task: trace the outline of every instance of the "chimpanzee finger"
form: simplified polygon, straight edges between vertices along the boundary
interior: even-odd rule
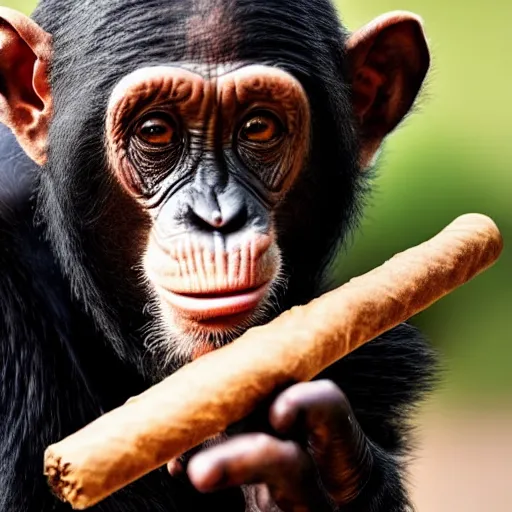
[[[228,441],[221,445],[207,449],[190,459],[187,470],[190,481],[200,492],[209,492],[246,485],[266,484],[275,503],[285,512],[312,511],[319,512],[331,510],[327,499],[319,483],[315,465],[311,457],[296,442],[279,440],[268,435],[259,433],[242,435]]]
[[[179,459],[173,459],[167,463],[167,469],[170,475],[177,478],[182,476],[184,474],[185,470],[185,469],[182,463]]]
[[[323,485],[332,498],[339,504],[346,503],[355,497],[368,477],[371,467],[371,456],[366,438],[355,418],[348,400],[344,394],[333,382],[325,380],[296,384],[284,391],[275,401],[270,409],[269,419],[273,428],[280,434],[287,434],[301,432],[306,434],[308,447],[317,465]]]

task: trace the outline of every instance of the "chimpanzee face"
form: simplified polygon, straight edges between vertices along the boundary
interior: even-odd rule
[[[114,88],[109,101],[106,129],[110,169],[119,183],[149,215],[151,222],[144,259],[144,267],[150,286],[155,293],[171,334],[192,337],[197,348],[198,335],[205,342],[239,332],[236,326],[254,324],[280,280],[281,258],[272,213],[293,185],[306,160],[310,135],[308,100],[300,83],[289,74],[275,67],[234,65],[206,75],[185,66],[144,67],[123,78]]]

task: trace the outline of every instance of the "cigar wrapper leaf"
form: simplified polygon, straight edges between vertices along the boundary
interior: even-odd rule
[[[490,218],[478,214],[468,214],[457,219],[429,241],[396,255],[381,266],[318,298],[304,306],[296,306],[268,324],[251,329],[233,343],[201,357],[122,406],[102,416],[74,434],[46,449],[44,472],[54,493],[77,510],[89,508],[125,486],[226,429],[230,425],[244,418],[277,389],[289,383],[309,381],[335,362],[371,340],[410,318],[490,267],[499,258],[503,245],[499,230]]]

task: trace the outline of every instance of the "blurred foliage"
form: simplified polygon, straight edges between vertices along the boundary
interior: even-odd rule
[[[512,33],[508,27],[512,18],[512,2],[496,0],[486,8],[475,0],[454,0],[447,2],[436,0],[369,0],[365,2],[342,0],[342,17],[352,31],[382,13],[399,8],[415,12],[423,18],[432,53],[432,66],[429,79],[416,111],[389,140],[385,146],[375,185],[376,191],[368,208],[362,229],[348,255],[340,261],[338,277],[343,280],[376,266],[393,254],[421,242],[436,233],[460,214],[471,212],[486,213],[496,221],[505,238],[505,252],[495,267],[416,317],[414,321],[441,350],[446,369],[443,397],[463,401],[476,401],[484,403],[512,402],[512,253],[507,243],[512,237],[512,154],[511,135],[512,103],[509,98],[512,82],[512,60],[506,61],[512,50]],[[485,32],[475,27],[490,27]]]
[[[382,13],[396,9],[407,9],[422,16],[432,52],[432,67],[429,80],[414,114],[406,120],[385,145],[373,194],[362,228],[348,254],[340,257],[336,278],[342,281],[375,267],[395,253],[421,242],[435,234],[458,215],[469,212],[480,212],[490,215],[502,230],[506,242],[512,239],[512,174],[509,169],[512,158],[511,129],[512,103],[509,97],[512,86],[512,45],[512,1],[498,0],[485,5],[475,0],[369,0],[365,1],[344,0],[338,3],[344,21],[352,31]],[[414,319],[442,353],[446,369],[443,398],[465,402],[495,403],[512,399],[512,251],[507,246],[501,260],[495,267]],[[5,5],[29,12],[35,2],[0,0]]]

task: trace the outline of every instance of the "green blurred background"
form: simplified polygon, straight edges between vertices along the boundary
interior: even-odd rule
[[[512,495],[508,483],[496,477],[512,474],[512,422],[508,414],[512,409],[512,252],[507,243],[512,240],[512,29],[512,1],[496,0],[485,3],[475,0],[344,0],[338,3],[345,23],[352,31],[384,12],[399,9],[411,10],[423,17],[432,52],[432,66],[429,79],[416,111],[390,138],[384,149],[374,195],[367,211],[363,228],[348,256],[341,258],[337,276],[341,281],[375,267],[393,254],[428,239],[461,213],[478,212],[490,215],[503,231],[506,247],[500,262],[490,270],[414,319],[441,352],[446,370],[442,385],[429,404],[430,409],[421,422],[424,447],[412,477],[417,502],[421,511],[512,511]],[[0,0],[3,4],[28,12],[34,7],[34,1]]]
[[[385,149],[375,195],[366,216],[366,222],[346,265],[340,267],[340,276],[345,277],[371,268],[393,253],[420,242],[433,234],[458,215],[469,212],[480,212],[490,215],[500,226],[507,246],[500,261],[494,268],[443,300],[415,319],[442,352],[447,370],[442,399],[483,403],[510,402],[512,397],[512,252],[506,242],[512,239],[512,102],[510,95],[512,88],[512,1],[495,0],[485,4],[476,0],[344,0],[339,3],[343,18],[352,30],[383,12],[398,9],[410,10],[423,17],[432,52],[432,66],[429,79],[418,109],[390,139]]]

